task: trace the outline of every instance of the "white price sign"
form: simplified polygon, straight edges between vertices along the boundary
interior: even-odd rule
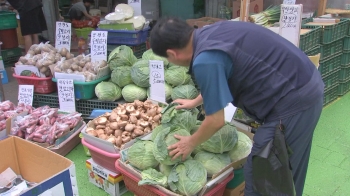
[[[34,87],[33,85],[19,85],[18,98],[18,103],[23,103],[27,105],[31,105],[32,106],[33,99]]]
[[[71,41],[71,23],[61,22],[56,22],[56,35],[55,44],[55,48],[59,50],[62,48],[66,48],[69,52],[70,51]]]
[[[303,6],[301,5],[283,5],[285,4],[281,5],[281,12],[280,21],[279,34],[286,39],[293,43],[294,45],[299,46],[299,42],[301,25],[301,17],[303,10]]]
[[[92,31],[91,36],[91,58],[92,62],[100,61],[104,60],[107,61],[107,40],[108,32],[106,31]]]
[[[72,79],[58,79],[57,82],[58,92],[60,108],[61,110],[69,112],[75,112],[75,99],[74,88],[74,84]]]
[[[284,0],[283,3],[284,4],[294,5],[296,2],[296,0]]]
[[[166,103],[165,87],[164,70],[164,65],[163,61],[151,60],[149,61],[150,75],[150,99],[156,101],[163,103]]]

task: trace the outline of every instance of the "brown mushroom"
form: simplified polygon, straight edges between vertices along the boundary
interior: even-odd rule
[[[157,111],[155,109],[151,108],[152,109],[148,109],[147,114],[148,116],[152,116],[152,117],[156,115],[157,113]]]
[[[143,102],[138,100],[135,100],[134,103],[136,107],[143,107]]]
[[[98,136],[96,131],[94,130],[90,130],[92,131],[87,132],[87,134],[92,136],[97,137]]]
[[[129,121],[134,124],[136,124],[138,119],[137,118],[136,116],[130,116]]]
[[[150,127],[146,127],[143,131],[145,133],[150,133],[152,131]]]
[[[107,122],[107,118],[105,117],[99,117],[97,120],[98,125],[105,125]]]
[[[134,130],[135,126],[134,124],[127,124],[125,127],[125,131],[133,132],[132,131]]]
[[[101,134],[97,136],[100,137],[98,138],[105,140],[107,139],[107,135],[105,134]]]
[[[157,109],[157,113],[160,114],[161,113],[163,108],[162,107],[158,107]]]
[[[149,126],[149,122],[145,121],[140,120],[142,121],[140,121],[140,126],[144,127],[145,128]]]
[[[117,136],[116,139],[115,145],[119,147],[121,146],[123,141],[122,142],[122,137],[121,136]]]
[[[106,134],[105,133],[103,129],[97,129],[96,132],[98,136],[102,134]]]
[[[98,125],[97,124],[96,129],[105,129],[107,127],[104,125]]]
[[[130,113],[130,116],[135,116],[133,117],[139,118],[140,114],[140,111],[136,110],[132,113]]]
[[[117,122],[114,122],[110,123],[109,127],[114,130],[117,129],[118,129],[118,123]]]
[[[121,110],[117,110],[117,114],[120,115],[126,114],[126,110],[124,109],[119,109]]]
[[[149,116],[147,114],[143,113],[142,112],[141,117],[142,119],[146,121],[150,120],[149,119]]]
[[[135,126],[135,129],[138,129],[143,131],[144,129],[144,127],[137,125],[139,126]]]
[[[108,138],[106,141],[110,142],[114,144],[116,143],[116,138],[113,136],[109,137]]]
[[[129,116],[127,115],[120,115],[120,120],[125,121],[127,121],[129,118]]]
[[[160,121],[161,116],[162,115],[158,114],[153,117],[153,121],[158,122]]]
[[[122,136],[123,131],[119,129],[115,130],[114,135],[116,136],[114,137]]]
[[[144,133],[144,131],[137,129],[135,129],[133,133],[137,135],[138,136],[145,134]]]
[[[159,123],[156,122],[152,124],[151,127],[152,130],[156,128],[158,125],[159,127]]]
[[[135,107],[132,105],[127,105],[126,108],[125,108],[128,113],[131,113],[135,111]]]
[[[131,135],[132,140],[133,139],[137,137],[138,136],[134,131]]]
[[[127,121],[120,121],[119,123],[118,121],[118,126],[119,128],[123,128],[128,124]]]
[[[114,130],[109,127],[106,127],[105,130],[106,135],[108,135],[108,136],[112,134],[113,134],[114,131],[112,131]]]
[[[95,129],[91,127],[87,127],[86,130],[86,132],[89,132],[95,130]]]

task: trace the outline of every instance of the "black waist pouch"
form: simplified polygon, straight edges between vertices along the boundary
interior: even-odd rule
[[[289,160],[289,155],[293,153],[290,148],[286,144],[284,134],[284,129],[283,125],[278,125],[276,129],[274,137],[270,142],[259,151],[255,154],[253,154],[253,185],[254,191],[262,195],[271,196],[295,196],[296,194],[293,179],[291,168]]]

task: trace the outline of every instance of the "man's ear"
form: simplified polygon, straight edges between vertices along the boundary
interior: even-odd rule
[[[165,52],[167,53],[167,57],[170,58],[175,59],[175,58],[177,55],[176,51],[171,49],[169,49]]]

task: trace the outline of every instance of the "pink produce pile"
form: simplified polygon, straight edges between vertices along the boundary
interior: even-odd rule
[[[42,143],[46,143],[52,145],[55,143],[56,139],[61,137],[76,127],[78,123],[82,120],[80,113],[59,114],[57,108],[51,108],[48,106],[44,106],[35,109],[28,115],[21,118],[17,120],[11,130],[11,134],[31,141]]]
[[[18,114],[22,113],[24,111],[28,111],[28,113],[31,113],[34,108],[32,106],[23,104],[23,103],[18,104],[18,106],[16,106],[10,101],[5,101],[0,103],[0,130],[2,130],[6,129],[6,120],[11,117]]]

